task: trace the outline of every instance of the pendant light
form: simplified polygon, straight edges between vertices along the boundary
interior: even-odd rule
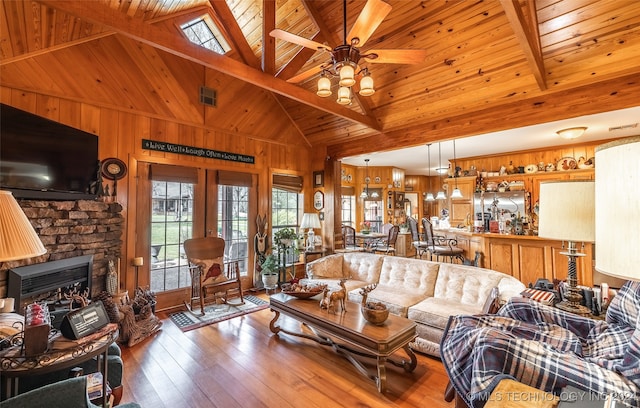
[[[461,198],[463,197],[459,188],[458,189],[457,179],[458,175],[457,168],[456,155],[455,138],[453,141],[454,162],[454,170],[455,188],[451,194],[451,198]]]
[[[446,196],[444,192],[445,191],[439,190],[436,196],[437,201],[438,200],[442,200],[446,199]],[[439,168],[442,168],[441,163],[441,143],[439,143]],[[439,172],[439,183],[441,187],[442,185],[441,172],[440,174]]]
[[[370,181],[368,169],[368,164],[370,160],[371,159],[365,159],[366,167],[365,188],[361,194],[360,193],[360,198],[365,199],[369,198],[369,197],[373,198],[377,198],[380,196],[379,195],[375,190],[370,196],[369,191],[369,181]]]
[[[428,188],[430,191],[431,178],[430,180],[431,174],[431,167],[430,152],[430,148],[431,144],[427,144],[428,150],[428,182],[429,188]],[[426,196],[426,201],[431,202],[435,200],[433,194],[429,191]]]

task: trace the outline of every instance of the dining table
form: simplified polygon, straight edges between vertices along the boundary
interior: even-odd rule
[[[360,245],[365,248],[366,251],[370,251],[373,246],[381,240],[387,237],[387,234],[379,232],[367,231],[369,232],[361,231],[357,231],[355,234],[356,239]]]

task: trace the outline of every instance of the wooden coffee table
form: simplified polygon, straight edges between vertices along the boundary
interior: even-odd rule
[[[396,315],[390,315],[383,325],[377,326],[367,322],[361,314],[359,303],[346,302],[346,312],[333,313],[319,308],[319,299],[313,298],[303,300],[281,293],[270,296],[270,308],[276,314],[270,323],[270,330],[276,334],[281,332],[315,341],[322,345],[330,346],[339,354],[348,359],[362,374],[375,381],[379,392],[384,392],[386,388],[386,362],[403,368],[408,372],[413,371],[417,364],[416,356],[409,347],[409,343],[416,338],[416,323],[410,320]],[[310,328],[314,335],[286,330],[276,324],[281,313],[293,318]],[[376,360],[377,373],[371,374],[360,360],[364,358],[372,358]],[[397,351],[402,348],[409,357],[409,361],[390,357]]]

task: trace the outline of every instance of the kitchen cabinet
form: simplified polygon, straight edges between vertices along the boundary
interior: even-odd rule
[[[411,233],[399,233],[396,241],[395,248],[395,255],[402,257],[415,257],[416,253],[416,249],[412,246],[412,238]]]
[[[467,177],[462,177],[445,179],[444,182],[446,187],[447,201],[449,212],[449,221],[451,226],[456,227],[464,224],[467,214],[469,214],[471,218],[473,211],[473,198],[476,182],[476,176],[471,176]],[[461,191],[462,197],[460,198],[452,198],[451,195],[456,186]]]

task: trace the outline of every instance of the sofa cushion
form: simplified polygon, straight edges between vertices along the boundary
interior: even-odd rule
[[[402,295],[415,295],[423,297],[433,296],[437,277],[438,277],[440,264],[435,262],[392,256],[385,256],[382,265],[379,282],[379,287],[387,286],[395,288]]]
[[[403,289],[404,288],[377,284],[379,285],[373,291],[369,292],[367,299],[368,302],[380,302],[386,305],[390,313],[401,316],[407,317],[408,308],[424,299],[424,295],[414,292],[408,292]],[[359,303],[362,303],[362,296],[359,289],[348,292],[348,300]]]
[[[338,279],[344,277],[342,268],[343,258],[339,253],[334,255],[329,255],[318,259],[311,262],[306,265],[306,271],[307,277],[311,279],[324,278],[333,278]]]
[[[442,330],[445,328],[450,316],[463,314],[465,315],[469,314],[473,315],[482,312],[482,306],[475,305],[463,304],[454,299],[444,299],[432,297],[424,300],[410,307],[407,316],[408,318],[426,325],[438,328]]]
[[[341,255],[343,260],[342,268],[344,275],[350,279],[363,281],[371,283],[377,282],[380,276],[381,266],[383,262],[383,256],[367,253],[361,253],[353,252],[351,253],[345,253]]]
[[[466,305],[476,306],[481,308],[489,296],[492,288],[497,287],[499,288],[501,299],[505,301],[512,296],[518,295],[524,289],[524,285],[516,279],[503,273],[487,269],[464,265],[443,263],[440,267],[433,296],[440,299],[445,299]]]

